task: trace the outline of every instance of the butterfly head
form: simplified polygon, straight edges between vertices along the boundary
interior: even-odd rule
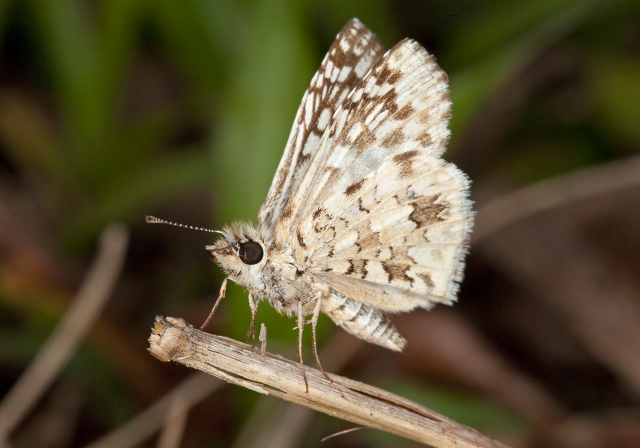
[[[259,232],[249,225],[239,224],[223,230],[222,237],[213,244],[205,247],[210,258],[220,266],[231,280],[253,291],[262,289],[261,273],[266,262],[267,249],[264,241]]]

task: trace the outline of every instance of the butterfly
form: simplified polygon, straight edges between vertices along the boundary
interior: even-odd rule
[[[352,19],[340,31],[305,93],[283,155],[265,201],[258,214],[257,226],[242,222],[224,228],[219,239],[205,249],[226,274],[218,299],[224,297],[228,279],[248,289],[252,316],[250,335],[254,329],[257,302],[267,300],[280,314],[297,315],[298,359],[301,363],[302,332],[309,316],[313,333],[313,353],[319,367],[315,337],[318,315],[323,313],[344,330],[364,340],[400,352],[407,343],[388,318],[390,314],[431,307],[437,303],[452,304],[456,299],[474,216],[468,195],[470,180],[457,167],[441,158],[449,139],[450,99],[447,76],[428,52],[416,42],[405,38],[386,53],[378,38],[357,19]]]

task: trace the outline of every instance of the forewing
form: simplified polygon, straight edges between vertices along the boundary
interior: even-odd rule
[[[312,155],[316,150],[332,116],[353,88],[358,84],[373,65],[384,54],[384,48],[375,35],[357,19],[352,19],[340,31],[320,66],[302,100],[287,144],[266,199],[259,212],[258,221],[262,228],[273,229],[275,223],[307,169]]]
[[[449,138],[450,102],[446,75],[431,56],[417,43],[406,39],[390,50],[345,100],[336,113],[307,171],[277,223],[274,236],[276,240],[293,239],[297,262],[319,279],[350,298],[389,311],[406,311],[419,306],[427,307],[436,302],[450,302],[455,300],[473,215],[468,198],[468,179],[463,173],[440,158]]]

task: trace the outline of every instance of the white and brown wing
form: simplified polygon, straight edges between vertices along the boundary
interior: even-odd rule
[[[468,194],[469,181],[463,173],[440,158],[449,138],[450,101],[446,75],[431,56],[416,42],[404,40],[387,53],[339,107],[309,164],[310,168],[299,182],[276,225],[274,236],[276,243],[293,240],[295,256],[298,264],[318,279],[349,298],[384,311],[407,311],[416,307],[428,307],[435,302],[449,303],[455,299],[462,272],[464,254],[473,219]]]
[[[259,212],[258,222],[261,228],[273,229],[275,223],[308,167],[310,158],[315,151],[333,115],[352,89],[358,84],[373,65],[384,54],[384,48],[376,36],[357,19],[352,19],[340,31],[320,66],[302,100],[287,144],[266,199]]]

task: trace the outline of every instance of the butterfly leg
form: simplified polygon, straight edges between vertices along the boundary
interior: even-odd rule
[[[297,310],[297,328],[299,333],[298,336],[297,359],[301,366],[302,372],[303,377],[305,385],[305,392],[308,393],[308,383],[306,375],[306,372],[302,357],[302,353],[303,331],[304,327],[306,318],[303,312],[303,306],[302,301],[299,300]]]
[[[222,283],[218,296],[212,309],[209,315],[205,321],[200,327],[200,330],[204,330],[204,329],[208,324],[212,318],[219,304],[226,294],[226,289],[228,278],[225,278]]]
[[[257,311],[257,304],[254,299],[252,294],[249,294],[248,299],[251,312],[251,321],[249,329],[247,334],[243,342],[247,342],[250,338],[255,340],[255,326]]]
[[[315,358],[316,364],[318,368],[322,373],[327,380],[332,383],[332,381],[322,366],[318,355],[317,344],[316,332],[317,324],[321,309],[321,298],[317,298],[313,313],[311,322],[312,326],[312,342],[313,354]]]

